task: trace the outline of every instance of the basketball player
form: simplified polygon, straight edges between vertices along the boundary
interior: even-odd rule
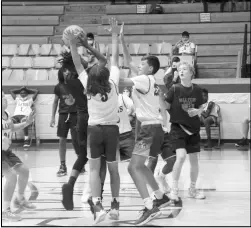
[[[13,99],[16,100],[16,107],[12,119],[14,123],[20,123],[26,119],[32,111],[32,107],[36,99],[38,94],[38,90],[36,89],[29,89],[25,87],[20,88],[22,89],[16,89],[10,90],[10,93]],[[30,147],[30,143],[28,133],[28,126],[23,129],[24,133],[24,146],[22,147],[26,148]],[[30,92],[31,93],[34,94],[30,97],[28,96]],[[17,96],[17,94],[20,94],[20,96]]]
[[[191,182],[189,190],[189,197],[199,199],[206,199],[202,192],[198,192],[195,187],[198,176],[199,169],[198,164],[198,154],[200,151],[200,137],[199,133],[200,129],[200,120],[199,116],[203,110],[203,103],[202,89],[198,85],[191,83],[195,73],[193,65],[192,66],[186,62],[181,62],[177,67],[181,83],[173,85],[164,97],[166,104],[166,108],[170,114],[171,130],[168,137],[171,148],[176,152],[176,160],[174,165],[172,174],[173,178],[173,183],[171,192],[168,196],[173,200],[178,201],[178,183],[182,167],[185,161],[186,155],[189,154],[189,157],[191,169],[190,174]]]
[[[59,108],[58,110],[59,114],[57,130],[57,135],[59,138],[59,148],[60,166],[56,176],[61,177],[67,175],[66,156],[66,150],[67,136],[70,129],[72,140],[72,144],[77,155],[80,153],[79,144],[78,144],[76,128],[77,118],[77,113],[76,104],[70,105],[66,103],[66,99],[68,99],[69,94],[66,82],[67,78],[71,76],[71,69],[65,67],[61,67],[58,72],[58,79],[59,83],[55,86],[54,91],[55,95],[52,108],[52,114],[50,124],[51,128],[55,126],[55,117],[57,109],[59,102]]]
[[[63,198],[62,203],[66,210],[73,210],[74,206],[73,199],[73,192],[75,183],[81,171],[84,167],[88,160],[87,155],[87,130],[89,114],[88,115],[87,98],[85,93],[84,95],[84,88],[81,82],[78,77],[78,74],[74,65],[71,53],[64,52],[66,53],[62,53],[62,57],[61,61],[62,67],[69,69],[71,74],[66,81],[67,85],[68,91],[70,95],[67,100],[70,104],[76,104],[77,112],[78,113],[77,118],[77,133],[79,145],[79,154],[77,159],[73,166],[73,168],[68,182],[62,186],[62,192]],[[104,56],[100,54],[97,50],[93,48],[88,46],[89,50],[98,60],[100,64],[105,64],[106,60]],[[86,68],[87,64],[81,55],[81,62]],[[103,190],[103,184],[102,187]]]
[[[68,32],[68,36],[70,40],[70,47],[75,67],[79,75],[79,78],[83,85],[88,98],[88,110],[89,114],[88,127],[88,142],[90,149],[88,152],[88,156],[90,164],[90,177],[93,205],[91,205],[94,215],[94,225],[104,220],[106,215],[106,212],[103,207],[101,201],[100,164],[100,158],[102,154],[105,154],[111,179],[111,185],[112,199],[110,215],[111,215],[113,219],[118,219],[119,213],[119,200],[120,178],[118,170],[117,151],[119,136],[119,130],[117,124],[119,120],[117,112],[118,110],[118,86],[120,73],[118,66],[118,37],[119,29],[116,20],[112,18],[111,22],[112,42],[112,49],[111,72],[105,67],[106,63],[95,65],[91,68],[88,75],[82,65],[77,51],[77,47],[76,43],[78,38],[82,40],[82,44],[88,49],[91,47],[88,44],[87,39],[82,33],[76,38],[73,32]]]
[[[158,154],[163,141],[162,118],[159,111],[160,107],[158,92],[159,89],[155,83],[154,74],[159,70],[160,64],[158,58],[154,56],[148,56],[142,58],[140,66],[136,67],[131,58],[124,40],[123,31],[123,24],[122,26],[120,36],[123,49],[124,58],[126,63],[137,76],[132,78],[121,79],[120,83],[123,86],[133,86],[132,97],[135,106],[137,119],[141,122],[140,130],[128,169],[129,172],[139,192],[141,197],[144,201],[145,207],[134,225],[143,225],[162,214],[159,209],[166,206],[170,203],[169,199],[164,193],[160,191],[152,172],[146,167],[145,162],[148,157],[156,157]],[[147,184],[152,189],[156,199],[152,200],[148,191]]]
[[[3,191],[3,206],[2,219],[9,221],[20,221],[22,218],[18,214],[12,213],[11,208],[11,200],[13,204],[13,208],[24,209],[29,210],[33,210],[37,207],[25,199],[24,194],[28,182],[29,176],[29,169],[22,162],[10,149],[11,144],[12,132],[20,130],[30,125],[34,121],[35,115],[34,111],[30,113],[24,122],[18,124],[14,124],[9,114],[6,110],[8,106],[8,103],[6,98],[4,92],[2,92],[2,175],[6,178],[6,182]],[[13,197],[16,186],[17,186],[17,196]]]

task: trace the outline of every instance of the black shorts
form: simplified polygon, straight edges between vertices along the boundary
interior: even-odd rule
[[[164,139],[164,132],[162,128],[161,124],[152,124],[148,125],[145,125],[141,126],[139,134],[137,138],[135,146],[133,152],[133,154],[135,154],[148,157],[152,157],[156,158],[160,152],[161,151],[161,147],[163,143]]]
[[[175,154],[175,150],[183,148],[186,149],[187,153],[195,153],[200,152],[200,136],[199,132],[192,135],[187,134],[180,126],[179,124],[172,123],[171,126],[171,130],[168,136],[168,143],[169,143],[172,150]]]
[[[61,113],[60,115],[59,113],[58,123],[57,132],[57,136],[61,138],[67,138],[69,130],[70,129],[76,128],[77,122],[77,113]]]
[[[122,161],[127,160],[131,158],[135,143],[135,138],[133,136],[133,132],[131,131],[129,132],[125,132],[127,133],[120,134],[119,138],[119,142],[120,160]]]
[[[25,122],[25,121],[27,117],[28,116],[22,115],[14,115],[16,116],[12,116],[11,118],[14,124]]]
[[[161,147],[161,156],[163,160],[166,160],[172,157],[176,156],[175,151],[173,151],[172,147],[169,141],[169,134],[168,132],[164,134],[164,141]]]
[[[118,162],[118,158],[119,152],[118,154],[119,138],[119,129],[117,125],[96,125],[94,126],[88,126],[88,136],[87,140],[88,150],[88,159],[98,159],[103,155],[105,155],[107,162]]]
[[[16,165],[23,164],[23,162],[19,159],[21,158],[17,157],[10,149],[6,151],[3,151],[2,149],[2,168],[3,166],[2,172],[4,173],[9,170],[6,169],[8,168],[6,167],[12,168],[16,166]],[[5,168],[6,170],[4,170]]]

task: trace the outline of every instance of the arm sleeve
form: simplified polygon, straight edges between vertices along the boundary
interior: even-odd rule
[[[82,84],[85,89],[87,88],[87,84],[88,76],[85,70],[83,70],[81,74],[80,74],[78,78]]]
[[[165,97],[165,101],[171,104],[173,102],[174,96],[174,86],[172,86],[167,93]]]
[[[150,84],[150,79],[145,75],[141,75],[143,76],[138,76],[131,78],[129,78],[133,81],[135,88],[143,92],[147,92],[149,90]]]
[[[117,86],[119,85],[120,71],[118,67],[116,66],[111,66],[110,74],[110,78]]]

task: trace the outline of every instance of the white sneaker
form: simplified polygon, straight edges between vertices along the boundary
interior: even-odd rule
[[[2,212],[2,220],[10,222],[15,222],[20,221],[23,219],[18,215],[16,214],[11,212],[10,208],[7,209]]]
[[[113,202],[111,202],[111,207],[109,215],[110,213],[110,219],[114,220],[118,220],[119,218],[119,202],[115,201],[117,200],[115,198]]]
[[[15,197],[12,203],[12,205],[13,209],[18,211],[18,209],[22,209],[26,210],[31,211],[36,209],[36,206],[29,201],[24,198],[20,200],[16,197]]]
[[[83,191],[82,195],[81,200],[83,203],[87,203],[89,198],[91,197],[91,189],[89,183],[88,185]]]
[[[166,194],[166,193],[170,193],[171,189],[168,184],[165,178],[165,176],[161,176],[159,172],[155,177],[156,181],[159,186],[160,190]]]
[[[175,201],[179,201],[179,195],[178,197],[179,190],[177,189],[172,188],[170,194],[168,194],[168,196],[171,200]]]
[[[200,199],[205,199],[206,197],[203,192],[199,191],[194,188],[189,188],[188,191],[188,196],[189,198]]]

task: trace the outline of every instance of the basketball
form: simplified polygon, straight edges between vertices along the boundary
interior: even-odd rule
[[[62,36],[62,39],[65,45],[69,47],[69,39],[67,33],[69,31],[73,31],[76,36],[80,33],[82,32],[86,34],[86,33],[80,26],[76,25],[71,25],[64,29]]]

